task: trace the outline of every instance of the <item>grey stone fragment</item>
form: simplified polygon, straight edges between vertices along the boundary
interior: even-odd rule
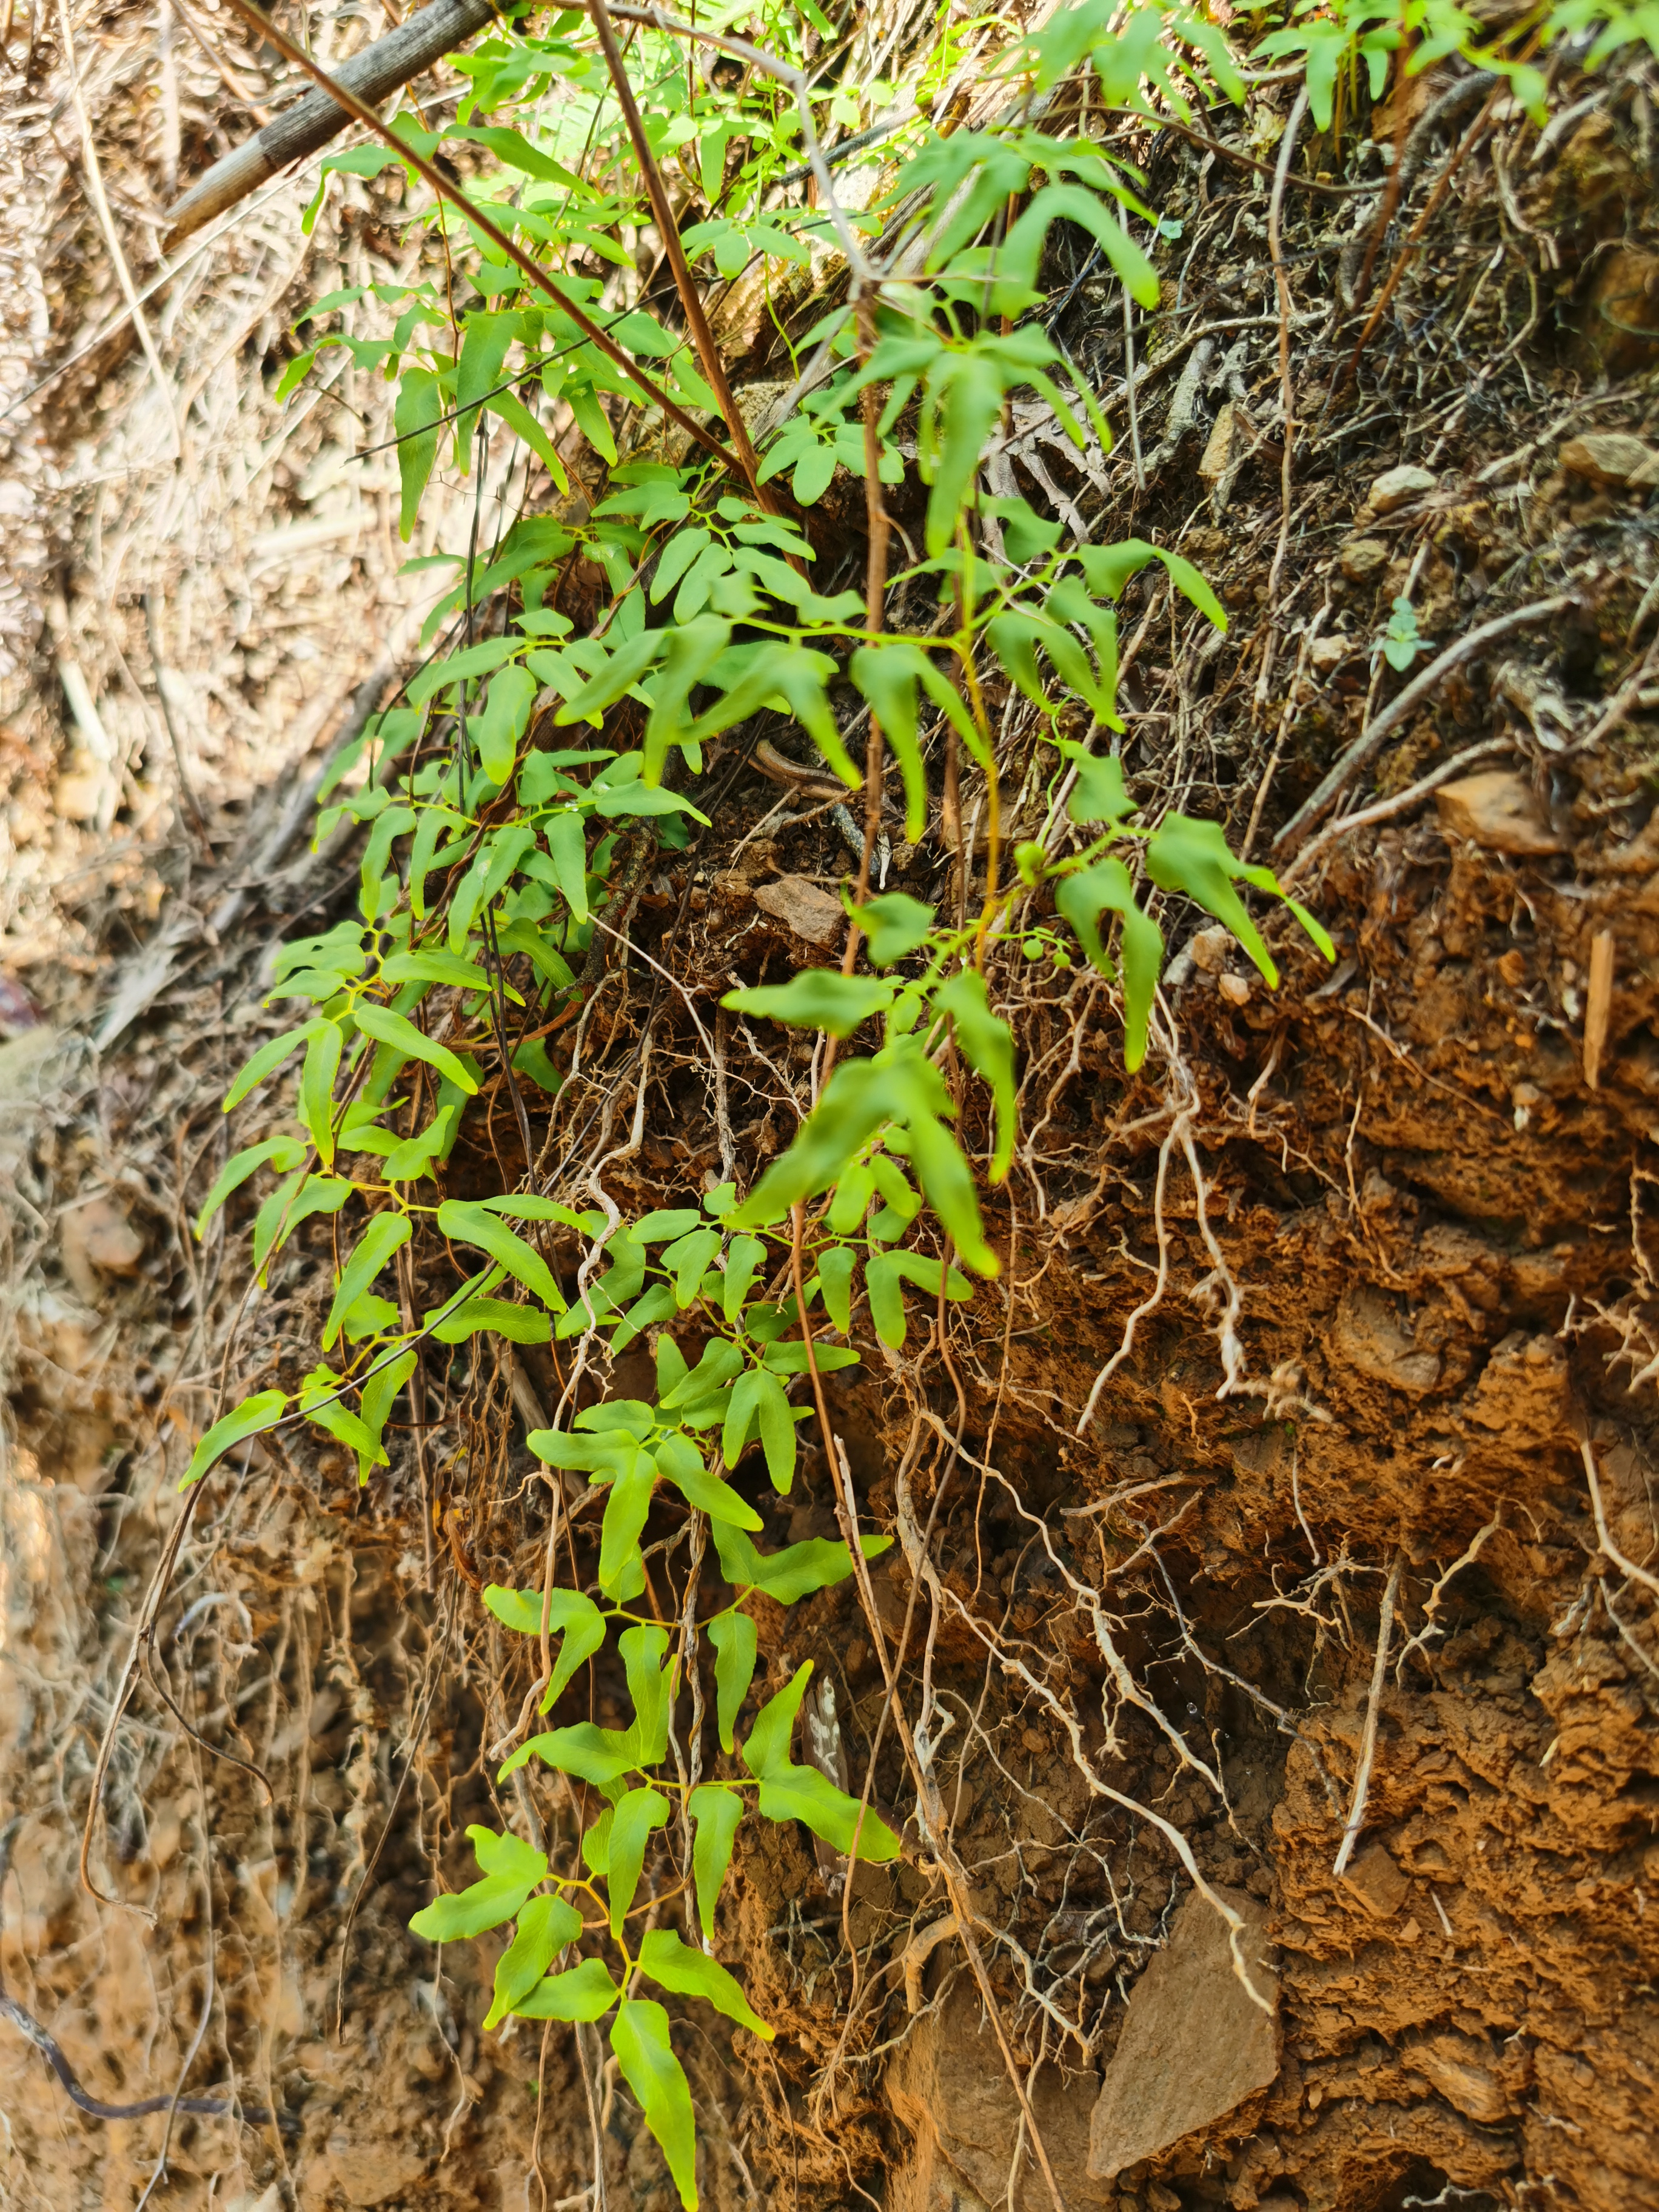
[[[913,2156],[892,2178],[887,2201],[891,2212],[1009,2212],[1010,2175],[1020,2136],[1020,2110],[992,2027],[983,2015],[978,1994],[964,1972],[938,2010],[920,2019],[889,2066],[885,2087],[894,2112],[916,2140]],[[1116,2192],[1091,2177],[1087,2166],[1090,2116],[1098,2083],[1095,2072],[1063,2073],[1051,2063],[1040,2069],[1029,2086],[1033,2112],[1068,2212],[1110,2212]],[[1028,2139],[1021,2154],[1012,2212],[1052,2212],[1052,2201]]]
[[[754,891],[754,902],[759,908],[785,923],[791,932],[810,944],[827,948],[837,942],[847,920],[839,901],[808,879],[799,876],[785,876]]]
[[[1200,1894],[1189,1895],[1175,1916],[1168,1942],[1145,1969],[1131,1995],[1123,2028],[1092,2116],[1088,2171],[1103,2181],[1212,2125],[1275,2080],[1279,2068],[1276,1976],[1261,1961],[1268,1946],[1267,1908],[1245,1893],[1224,1889],[1218,1893],[1245,1922],[1244,1954],[1253,1983],[1276,2007],[1271,2015],[1254,2002],[1235,1972],[1226,1924]]]
[[[1386,515],[1435,489],[1438,480],[1432,472],[1415,465],[1403,465],[1385,472],[1373,483],[1366,503],[1372,513],[1379,516]]]

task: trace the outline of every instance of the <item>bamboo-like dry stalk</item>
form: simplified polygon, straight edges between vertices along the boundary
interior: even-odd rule
[[[300,100],[210,168],[170,210],[164,246],[168,252],[199,228],[248,195],[282,169],[318,150],[346,127],[351,118],[327,94],[317,90]],[[375,106],[489,23],[496,13],[489,0],[436,0],[338,66],[333,73],[339,83],[367,104]]]

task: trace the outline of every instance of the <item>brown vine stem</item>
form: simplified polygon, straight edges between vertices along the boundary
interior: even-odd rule
[[[1507,80],[1499,76],[1469,129],[1449,157],[1396,258],[1350,356],[1340,383],[1328,407],[1339,410],[1354,386],[1364,351],[1386,312],[1405,274],[1415,246],[1442,204],[1455,175],[1484,130],[1495,104],[1506,90]],[[1528,55],[1535,48],[1536,37],[1528,44]]]
[[[687,321],[706,378],[713,392],[752,497],[766,511],[777,513],[776,502],[761,489],[758,480],[759,459],[730,385],[681,242],[678,221],[648,139],[605,0],[587,2]]]
[[[1004,2028],[995,1994],[972,1929],[975,1918],[968,1878],[946,1838],[943,1806],[929,1766],[923,1764],[903,1709],[899,1684],[888,1658],[882,1625],[858,1534],[854,1498],[839,1478],[840,1457],[818,1369],[805,1305],[803,1256],[805,1208],[798,1202],[793,1212],[792,1274],[803,1344],[836,1506],[872,1645],[882,1668],[887,1698],[935,1860],[959,1928],[960,1941],[997,2039],[1004,2066],[1017,2098],[1055,2212],[1068,2212]],[[849,1886],[856,1873],[855,1855],[848,1866]]]
[[[861,396],[863,424],[867,534],[866,628],[872,636],[884,628],[890,526],[879,477],[878,405],[873,385],[866,385]],[[869,720],[865,772],[865,814],[863,842],[854,899],[854,908],[861,908],[868,899],[872,855],[879,830],[884,778],[884,741],[879,722],[872,709]],[[860,292],[857,304],[857,346],[860,368],[867,362],[875,343],[873,299],[868,292]],[[861,933],[858,920],[851,918],[840,970],[846,976],[854,973]],[[835,1066],[838,1039],[827,1036],[820,1079],[820,1096]]]
[[[1394,96],[1395,103],[1394,159],[1380,207],[1367,242],[1362,267],[1353,289],[1352,307],[1355,312],[1363,306],[1369,295],[1380,246],[1397,212],[1405,176],[1405,154],[1408,134],[1407,89],[1411,46],[1408,33],[1396,54]]]
[[[733,473],[744,473],[739,458],[670,398],[667,392],[595,323],[527,253],[426,159],[400,140],[378,114],[325,71],[288,37],[250,0],[229,0],[229,5],[283,57],[299,67],[348,112],[410,164],[440,198],[455,208],[567,316],[600,351],[636,384],[650,401]]]
[[[1273,606],[1286,553],[1291,525],[1293,472],[1294,417],[1290,332],[1291,295],[1282,251],[1281,221],[1286,179],[1310,98],[1305,82],[1296,96],[1281,139],[1269,208],[1268,241],[1279,306],[1280,382],[1283,419],[1281,477],[1281,520],[1276,550],[1267,584],[1267,606]]]

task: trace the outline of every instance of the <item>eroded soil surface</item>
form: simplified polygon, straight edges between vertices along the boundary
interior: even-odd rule
[[[1097,976],[1033,983],[1018,1013],[1029,1133],[1006,1192],[988,1201],[1002,1281],[950,1315],[945,1340],[865,1363],[830,1386],[862,1516],[901,1539],[873,1578],[889,1658],[935,1697],[931,1741],[976,1912],[999,2027],[988,2022],[936,1875],[917,1853],[863,1871],[843,1916],[804,1830],[743,1846],[716,1945],[779,2031],[744,2048],[687,2025],[707,2203],[939,2212],[1051,2203],[997,2039],[1026,2084],[1044,2154],[1069,2205],[1378,2212],[1407,2205],[1659,2204],[1658,690],[1650,489],[1638,480],[1659,443],[1649,243],[1652,111],[1639,71],[1559,86],[1543,148],[1513,112],[1452,161],[1474,110],[1431,82],[1402,224],[1449,179],[1356,385],[1344,389],[1353,335],[1331,336],[1331,293],[1350,284],[1376,195],[1354,203],[1297,188],[1285,214],[1297,413],[1306,422],[1285,476],[1279,307],[1265,237],[1267,179],[1166,136],[1150,185],[1187,228],[1165,248],[1166,307],[1139,336],[1139,471],[1126,447],[1087,470],[1036,421],[1012,422],[1003,465],[1024,492],[1075,502],[1096,536],[1179,544],[1222,592],[1225,640],[1152,580],[1125,605],[1131,787],[1224,821],[1296,885],[1337,941],[1329,967],[1285,915],[1268,927],[1275,994],[1201,917],[1171,905],[1166,1046],[1133,1081],[1114,994]],[[9,2202],[131,2208],[167,2145],[151,2200],[235,2211],[606,2203],[669,2212],[655,2145],[598,2047],[526,2024],[482,2034],[488,1944],[439,1955],[406,1931],[435,1873],[469,1878],[463,1830],[502,1812],[569,1831],[572,1808],[547,1784],[533,1805],[491,1782],[531,1670],[477,1595],[540,1581],[546,1492],[523,1443],[554,1380],[527,1348],[510,1366],[456,1364],[428,1439],[434,1488],[428,1520],[412,1436],[365,1491],[343,1455],[305,1442],[255,1445],[185,1505],[175,1486],[222,1388],[291,1384],[310,1366],[332,1254],[319,1223],[250,1290],[240,1200],[199,1245],[189,1230],[217,1165],[277,1123],[283,1102],[256,1091],[228,1133],[218,1109],[229,1073],[283,1020],[260,1003],[266,948],[353,896],[349,854],[252,884],[222,933],[210,927],[289,794],[226,818],[240,842],[167,908],[173,957],[165,986],[101,1054],[87,1041],[145,956],[110,902],[102,968],[28,971],[46,1018],[0,1042],[0,1153],[11,1240],[1,1671],[8,1869],[0,1962],[0,2182]],[[623,1209],[684,1201],[734,1162],[744,1178],[787,1143],[808,1068],[786,1035],[721,1020],[722,1100],[698,1027],[734,979],[836,957],[805,893],[834,886],[846,863],[831,823],[778,803],[735,739],[709,765],[711,829],[685,854],[639,852],[625,878],[632,941],[656,965],[616,963],[580,1100],[533,1133],[623,1146],[637,1080],[629,1055],[653,1038],[649,1114],[605,1187]],[[861,1787],[884,1700],[881,1666],[850,1584],[787,1614],[762,1606],[757,1698],[800,1661],[832,1681],[853,1787]],[[1376,660],[1392,601],[1407,595],[1429,661],[1474,628],[1520,615],[1491,645],[1455,658],[1347,801],[1379,811],[1340,837],[1309,823],[1273,844],[1379,705],[1408,680]],[[1115,295],[1074,241],[1054,319],[1111,410],[1126,373]],[[269,2109],[276,2124],[79,2112],[19,2018],[50,2036],[94,2099],[118,2106],[174,2090]],[[804,1431],[797,1487],[786,1500],[740,1471],[770,1538],[836,1534],[830,1474]],[[1007,731],[1011,838],[1041,817],[1051,757],[1018,699],[992,701]],[[1241,1995],[1178,1850],[1247,1917],[1272,2026]],[[853,495],[814,512],[834,586],[861,562]],[[890,880],[939,897],[951,867],[937,821]],[[1353,142],[1298,151],[1295,174],[1376,180]],[[142,1602],[181,1522],[155,1638],[131,1656]],[[874,1798],[908,1808],[890,1729],[878,1756]],[[91,1789],[114,1702],[137,1671],[95,1803]],[[780,374],[756,321],[742,381]],[[520,1140],[504,1102],[490,1141],[509,1169]]]

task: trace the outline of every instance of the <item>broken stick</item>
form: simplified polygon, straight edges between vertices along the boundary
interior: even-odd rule
[[[320,89],[305,96],[207,171],[172,209],[162,250],[171,253],[185,238],[249,194],[285,167],[317,151],[345,128],[351,117]],[[369,106],[377,106],[492,21],[498,11],[489,0],[436,0],[342,64],[334,73],[338,82]]]

